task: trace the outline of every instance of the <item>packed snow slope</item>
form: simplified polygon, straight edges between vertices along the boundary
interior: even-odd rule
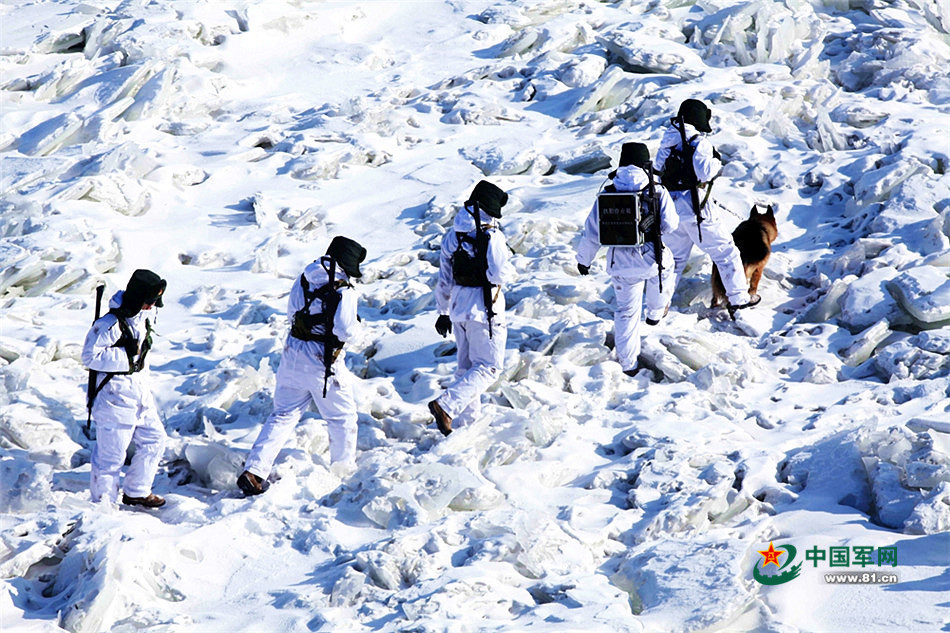
[[[947,631],[950,549],[950,215],[950,9],[944,0],[759,0],[318,2],[303,0],[10,0],[0,5],[2,209],[0,213],[0,631],[335,632]],[[625,377],[608,349],[613,299],[601,256],[589,278],[577,276],[572,249],[592,201],[623,141],[644,141],[655,151],[667,121],[686,97],[707,100],[725,167],[713,190],[723,218],[736,225],[756,202],[776,207],[780,233],[761,288],[763,303],[737,324],[708,307],[710,262],[696,251],[665,322],[644,330],[643,372]],[[316,413],[306,414],[280,457],[270,492],[244,500],[233,483],[267,413],[287,326],[284,311],[292,279],[340,233],[370,250],[359,292],[365,333],[345,358],[359,378],[359,471],[342,481],[329,472],[327,431]],[[111,295],[137,267],[154,269],[169,281],[151,359],[153,384],[171,438],[155,488],[169,503],[154,513],[93,506],[88,500],[89,455],[80,346],[93,316],[94,287],[104,281]],[[505,375],[486,397],[485,419],[444,439],[430,424],[425,405],[452,376],[455,344],[436,335],[433,294],[439,241],[473,184],[486,177],[512,194],[502,221],[519,275],[508,291],[510,326]],[[797,548],[800,576],[778,585],[762,554],[772,544]],[[835,584],[825,575],[844,571],[894,574],[882,584]],[[847,552],[850,567],[814,556]]]

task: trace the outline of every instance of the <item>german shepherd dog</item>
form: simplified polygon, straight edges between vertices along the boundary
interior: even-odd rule
[[[753,205],[748,219],[740,223],[732,233],[734,241],[739,250],[746,278],[749,283],[749,293],[753,298],[757,293],[758,286],[766,264],[771,254],[771,245],[777,237],[777,226],[772,206],[770,204],[765,213],[759,213],[757,206]],[[714,264],[712,276],[712,296],[711,308],[727,304],[725,290],[717,267]]]

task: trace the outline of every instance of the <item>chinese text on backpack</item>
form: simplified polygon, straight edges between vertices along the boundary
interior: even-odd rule
[[[598,194],[597,201],[600,239],[600,243],[605,246],[632,246],[645,244],[646,239],[640,228],[640,223],[644,210],[644,205],[641,199],[642,194],[626,192],[620,192],[614,193],[607,192]]]

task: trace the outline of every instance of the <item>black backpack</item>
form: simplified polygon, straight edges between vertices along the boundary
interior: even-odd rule
[[[489,236],[486,232],[480,231],[473,237],[465,233],[455,232],[458,244],[451,258],[451,262],[454,280],[457,285],[469,287],[482,287],[489,284],[487,277],[487,256]],[[468,244],[474,252],[470,253],[463,246],[463,243]]]
[[[333,320],[341,298],[338,290],[350,284],[339,280],[330,281],[312,291],[306,278],[303,273],[299,279],[305,300],[304,306],[294,313],[291,328],[291,336],[303,341],[326,342],[331,349],[342,348],[342,343],[333,333]],[[317,299],[321,300],[321,311],[317,313],[310,313],[310,306]]]
[[[695,181],[695,175],[692,162],[694,149],[690,144],[699,136],[698,134],[689,139],[685,147],[673,147],[662,168],[661,183],[668,191],[682,191],[690,189]]]
[[[634,246],[648,243],[654,236],[653,231],[658,230],[651,211],[654,207],[650,193],[646,188],[638,192],[621,192],[616,190],[613,185],[609,185],[597,198],[599,238],[602,246]]]

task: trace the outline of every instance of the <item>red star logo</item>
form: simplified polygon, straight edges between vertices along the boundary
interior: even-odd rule
[[[778,559],[783,552],[782,550],[776,550],[771,542],[768,550],[757,551],[764,556],[763,568],[769,564],[774,564],[778,567],[780,567]]]

